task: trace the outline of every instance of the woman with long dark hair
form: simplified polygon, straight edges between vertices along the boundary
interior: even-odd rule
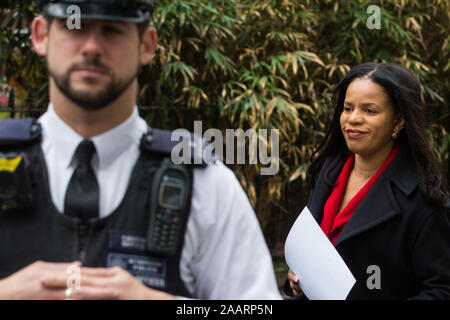
[[[424,105],[421,98],[420,81],[402,66],[386,63],[364,63],[353,68],[338,85],[333,98],[335,111],[330,128],[321,144],[316,151],[317,156],[310,167],[309,174],[313,186],[308,207],[357,280],[347,299],[450,299],[450,245],[449,196],[438,160],[431,150],[425,134]],[[302,296],[296,277],[290,270],[285,287],[286,294]],[[377,283],[370,283],[371,270],[379,270]]]

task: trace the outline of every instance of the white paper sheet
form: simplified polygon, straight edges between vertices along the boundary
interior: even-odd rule
[[[295,222],[290,231],[286,240],[285,247],[285,259],[290,269],[295,273],[299,280],[301,288],[309,300],[344,300],[354,285],[356,281],[354,277],[332,244],[323,232],[317,223],[307,207],[306,206]]]

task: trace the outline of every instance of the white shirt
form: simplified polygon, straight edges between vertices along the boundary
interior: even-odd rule
[[[187,224],[183,248],[180,261],[180,275],[190,293],[200,299],[281,299],[275,278],[271,257],[254,212],[242,188],[231,170],[222,164],[213,164],[204,169],[194,169],[193,189],[190,216]],[[122,124],[98,136],[91,138],[97,151],[92,160],[92,167],[96,173],[100,191],[99,209],[101,218],[108,216],[119,204],[124,196],[132,170],[140,153],[139,146],[141,137],[147,130],[147,124],[138,114],[137,106],[133,114]],[[41,145],[47,165],[50,190],[53,202],[59,211],[63,213],[65,193],[74,168],[72,161],[76,148],[83,138],[59,118],[50,103],[47,112],[38,119],[42,126],[42,138]]]

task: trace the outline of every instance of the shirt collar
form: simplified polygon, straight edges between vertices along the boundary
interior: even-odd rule
[[[143,119],[139,117],[138,108],[135,106],[132,114],[129,118],[119,125],[110,130],[92,138],[92,140],[96,148],[99,159],[99,169],[102,169],[106,167],[128,149],[133,145],[141,143],[139,142],[143,134],[147,132],[147,124]]]
[[[96,154],[93,161],[98,161],[98,168],[103,169],[113,162],[117,157],[133,145],[139,143],[142,136],[147,130],[147,124],[139,115],[136,105],[132,114],[129,118],[119,125],[110,130],[90,139],[94,143],[96,150]],[[43,129],[43,138],[48,140],[53,147],[59,158],[67,168],[70,166],[76,149],[83,138],[61,119],[59,117],[54,110],[52,104],[50,103],[47,111],[39,119]]]

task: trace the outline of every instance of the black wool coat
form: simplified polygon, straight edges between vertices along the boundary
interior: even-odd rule
[[[398,155],[377,180],[344,227],[335,245],[336,249],[343,259],[356,279],[356,283],[346,299],[450,299],[450,232],[449,201],[446,208],[436,207],[427,202],[419,191],[418,180],[412,156],[406,148],[402,147]],[[337,159],[329,158],[324,163],[311,194],[308,207],[318,223],[322,220],[324,206],[333,189],[325,180],[325,172],[330,170],[329,181],[335,181],[340,173],[346,159],[342,159],[333,169],[329,167]],[[284,287],[287,294],[292,294],[287,281]]]

